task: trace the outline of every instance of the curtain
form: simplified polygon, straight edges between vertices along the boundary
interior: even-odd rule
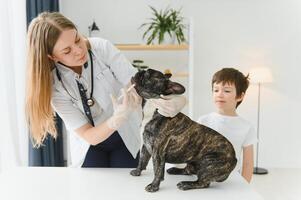
[[[64,166],[63,145],[63,133],[62,135],[63,128],[62,121],[60,117],[56,114],[56,125],[58,136],[56,140],[49,136],[46,139],[43,146],[39,148],[33,148],[32,144],[33,143],[29,142],[29,166]],[[30,21],[34,18],[40,13],[44,11],[59,11],[59,0],[27,0],[26,3],[27,22],[27,26],[29,25]]]
[[[61,118],[57,115],[56,116],[56,126],[58,134],[58,136],[55,141],[51,136],[48,135],[43,144],[45,144],[39,148],[33,148],[31,142],[29,142],[29,166],[64,166],[63,145],[63,137],[62,130],[63,130]]]
[[[27,128],[25,120],[24,108],[25,90],[25,47],[26,23],[25,2],[14,0],[1,0],[0,15],[0,22],[1,26],[0,33],[0,95],[0,123],[1,127],[0,136],[0,172],[15,166],[25,166],[27,163],[27,151],[28,137]]]
[[[59,11],[59,0],[26,0],[26,4],[27,22],[27,26],[33,18],[34,18],[40,13],[44,11]]]

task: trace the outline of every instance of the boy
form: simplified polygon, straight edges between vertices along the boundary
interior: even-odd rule
[[[199,117],[198,122],[215,130],[226,137],[232,144],[235,150],[238,161],[237,165],[234,171],[241,171],[242,176],[249,182],[251,181],[253,170],[253,146],[257,141],[255,130],[251,124],[237,114],[236,109],[242,102],[246,91],[249,85],[248,76],[244,76],[241,72],[233,68],[224,68],[215,73],[212,79],[212,84],[213,100],[217,110],[218,111]],[[242,152],[242,168],[241,166],[241,150]]]

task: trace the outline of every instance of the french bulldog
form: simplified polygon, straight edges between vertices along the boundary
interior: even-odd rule
[[[231,143],[223,136],[214,130],[210,128],[193,121],[187,116],[182,113],[178,113],[175,117],[166,117],[162,115],[156,109],[150,121],[145,125],[143,135],[143,145],[141,149],[139,163],[136,169],[133,170],[129,173],[134,176],[141,176],[141,171],[145,169],[151,157],[152,157],[154,172],[154,179],[145,189],[149,192],[154,192],[159,190],[160,181],[164,180],[165,163],[174,163],[172,164],[187,163],[186,167],[182,169],[173,167],[166,171],[170,174],[193,175],[197,175],[197,181],[183,181],[178,183],[177,187],[182,190],[185,190],[209,187],[211,182],[221,182],[226,180],[231,172],[235,168],[237,161],[234,149]],[[160,98],[160,95],[181,94],[185,93],[185,88],[181,84],[170,81],[171,74],[167,75],[152,69],[147,69],[149,70],[137,72],[131,80],[134,85],[137,92],[144,100]]]

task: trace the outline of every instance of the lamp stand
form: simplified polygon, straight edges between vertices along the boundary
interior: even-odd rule
[[[258,100],[257,117],[257,141],[258,139],[257,143],[256,158],[256,167],[254,167],[253,174],[263,175],[264,174],[268,174],[268,170],[263,168],[259,168],[258,165],[258,161],[259,145],[259,129],[260,125],[259,127],[260,119],[260,95],[261,85],[262,84],[258,83]]]

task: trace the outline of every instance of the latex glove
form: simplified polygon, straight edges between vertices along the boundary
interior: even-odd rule
[[[133,108],[131,109],[136,109],[141,107],[142,105],[142,97],[139,96],[136,91],[135,88],[132,88],[128,93],[130,105]]]
[[[157,108],[159,113],[162,115],[166,117],[173,117],[175,116],[182,110],[186,103],[186,97],[183,95],[167,95],[169,96],[160,95],[161,98],[159,99],[151,99],[151,103]]]
[[[134,83],[133,85],[130,81],[126,86],[126,90],[129,96],[129,101],[131,105],[132,108],[135,109],[142,106],[142,97],[137,94],[139,93],[137,93],[135,88],[134,87]]]
[[[118,101],[112,94],[111,97],[111,98],[113,106],[114,112],[112,116],[107,120],[107,124],[109,128],[116,130],[128,119],[128,116],[132,110],[129,99],[129,94],[125,92],[125,89],[121,89],[121,93],[123,96],[122,102],[120,104]]]

